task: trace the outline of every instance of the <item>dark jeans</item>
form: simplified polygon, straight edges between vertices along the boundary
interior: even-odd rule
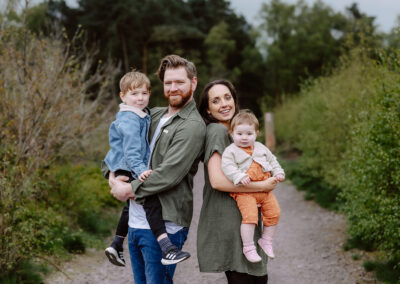
[[[161,259],[162,255],[160,247],[152,231],[148,229],[141,229],[129,228],[128,243],[132,268],[135,284],[172,284],[176,265],[161,265]],[[181,249],[188,235],[188,228],[183,228],[174,234],[167,234],[172,243],[179,249]]]
[[[153,233],[157,239],[161,234],[166,233],[165,224],[162,215],[162,208],[161,204],[157,195],[146,197],[143,207],[146,213],[146,218]],[[117,226],[116,235],[124,237],[128,234],[129,209],[129,199],[126,206],[123,209]],[[122,170],[118,170],[115,172],[115,176],[121,175],[129,177],[129,183],[134,179],[130,172]]]
[[[267,284],[268,282],[268,275],[260,276],[256,276],[250,275],[246,273],[242,273],[234,271],[227,271],[225,272],[228,282],[228,284]]]

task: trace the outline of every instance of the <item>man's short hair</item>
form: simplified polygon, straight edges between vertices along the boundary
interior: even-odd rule
[[[122,93],[126,93],[130,90],[142,87],[144,84],[149,91],[150,91],[150,81],[147,76],[143,73],[133,70],[132,71],[127,73],[121,78],[120,83],[120,90]]]
[[[234,131],[234,128],[239,125],[243,124],[254,125],[255,129],[255,131],[258,131],[259,129],[259,122],[255,115],[248,109],[243,109],[245,110],[240,110],[238,114],[232,119],[231,124],[231,130]]]
[[[187,73],[188,78],[191,80],[198,75],[194,63],[191,62],[186,59],[181,57],[177,55],[168,55],[162,59],[160,63],[160,65],[157,72],[158,77],[163,83],[164,79],[164,75],[166,70],[169,69],[175,69],[180,67],[184,67]]]

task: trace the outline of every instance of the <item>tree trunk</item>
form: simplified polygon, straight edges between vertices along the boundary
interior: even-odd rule
[[[149,41],[148,39],[144,44],[142,50],[142,72],[145,74],[147,74],[147,48]]]
[[[123,32],[120,32],[121,44],[122,45],[123,59],[125,72],[128,72],[129,70],[129,64],[127,48],[126,38]]]

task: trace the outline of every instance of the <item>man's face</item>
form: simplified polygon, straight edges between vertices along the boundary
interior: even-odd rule
[[[171,107],[180,108],[184,106],[192,97],[192,93],[193,93],[197,85],[197,78],[195,77],[191,80],[188,78],[187,73],[184,67],[180,67],[175,69],[167,69],[164,74],[164,83],[163,81],[164,89],[164,95],[167,99]]]

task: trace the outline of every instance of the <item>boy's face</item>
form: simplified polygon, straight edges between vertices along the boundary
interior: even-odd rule
[[[239,146],[240,147],[248,147],[253,146],[256,139],[258,133],[256,131],[254,125],[244,124],[239,124],[241,125],[236,125],[234,129],[232,134],[235,145]]]
[[[130,90],[125,93],[120,93],[121,100],[127,105],[138,108],[142,110],[148,105],[150,96],[150,92],[144,84],[143,86]]]

